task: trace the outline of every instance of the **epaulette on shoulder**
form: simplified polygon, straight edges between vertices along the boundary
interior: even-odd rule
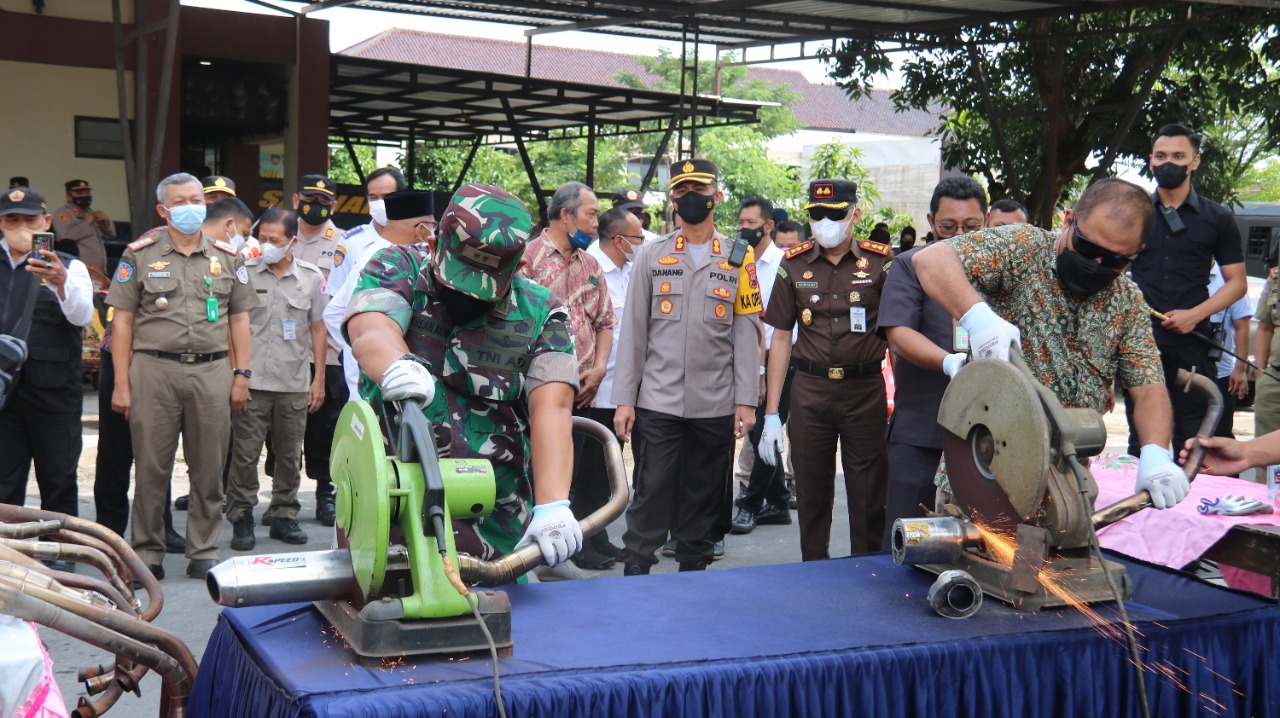
[[[239,250],[232,244],[219,240],[213,240],[214,246],[220,250],[234,256],[238,254]]]
[[[345,239],[358,234],[363,231],[366,225],[358,225],[344,232],[342,238]]]
[[[784,258],[789,259],[798,256],[811,249],[815,244],[811,241],[806,241],[806,242],[791,248],[785,252]]]
[[[867,239],[859,242],[859,248],[884,256],[889,255],[892,251],[890,245],[883,243],[877,242]]]
[[[155,235],[150,236],[145,236],[127,245],[128,249],[135,252],[141,249],[151,245],[157,242],[159,238]]]

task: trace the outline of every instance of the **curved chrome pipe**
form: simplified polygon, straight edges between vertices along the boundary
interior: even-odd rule
[[[42,520],[19,523],[8,523],[0,524],[0,538],[23,539],[38,537],[57,532],[62,528],[60,522],[48,520]]]
[[[928,591],[928,599],[930,604],[940,616],[955,619],[967,618],[975,614],[981,607],[983,600],[983,592],[971,575],[963,570],[955,569],[942,572]]]
[[[120,576],[113,561],[104,553],[90,546],[68,543],[0,538],[1,545],[25,554],[32,558],[42,560],[67,560],[77,563],[87,563],[106,576],[110,584],[122,595],[131,592],[130,587]],[[136,604],[130,603],[131,606],[136,608]]]
[[[612,430],[595,421],[581,417],[573,417],[573,430],[587,435],[600,441],[603,447],[611,492],[611,497],[605,505],[579,522],[584,539],[603,530],[624,512],[629,500],[629,488],[620,445]],[[531,543],[495,560],[487,561],[463,554],[458,555],[460,577],[466,584],[490,587],[512,583],[520,576],[546,562],[537,543]]]

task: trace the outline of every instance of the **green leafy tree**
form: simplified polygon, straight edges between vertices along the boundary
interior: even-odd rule
[[[1280,160],[1273,157],[1264,162],[1251,166],[1245,171],[1241,180],[1241,186],[1238,198],[1241,201],[1264,202],[1275,202],[1280,201]]]
[[[1216,5],[1166,6],[953,28],[943,33],[894,38],[922,48],[901,64],[902,88],[892,94],[898,109],[923,108],[938,102],[950,107],[939,130],[946,166],[984,177],[992,196],[1024,198],[1035,223],[1049,227],[1065,191],[1077,178],[1110,174],[1114,161],[1126,159],[1140,165],[1150,153],[1150,138],[1159,126],[1176,120],[1207,128],[1207,118],[1222,117],[1224,107],[1237,115],[1265,118],[1266,137],[1280,135],[1280,85],[1267,69],[1280,52],[1280,40],[1272,30],[1272,10]],[[882,46],[872,41],[847,41],[831,55],[831,73],[856,98],[891,67]],[[1197,183],[1222,198],[1237,178],[1226,159],[1206,151]],[[1226,146],[1221,139],[1210,136],[1210,145]],[[1148,87],[1153,88],[1149,100],[1140,103]]]
[[[357,185],[361,184],[360,176],[351,160],[349,153],[344,145],[332,144],[329,147],[329,165],[328,174],[330,178],[339,183]],[[368,145],[354,145],[355,154],[365,175],[377,168],[373,147]],[[341,142],[341,140],[331,139],[331,142]]]

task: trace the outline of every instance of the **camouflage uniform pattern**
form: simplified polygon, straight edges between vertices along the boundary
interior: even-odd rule
[[[407,346],[439,381],[436,396],[424,412],[435,428],[437,449],[442,457],[489,459],[494,465],[497,485],[495,510],[488,518],[454,521],[458,550],[489,560],[512,551],[531,517],[532,486],[530,478],[528,394],[546,382],[557,381],[577,387],[577,368],[567,311],[550,291],[519,275],[510,280],[510,289],[488,314],[462,326],[454,326],[439,299],[436,271],[428,271],[429,256],[425,250],[412,246],[390,246],[375,254],[360,275],[342,326],[354,315],[368,311],[386,314],[403,329]],[[361,369],[360,396],[377,409],[381,407],[380,389]]]
[[[446,286],[482,301],[493,301],[506,294],[523,255],[531,230],[531,219],[527,209],[521,200],[498,188],[486,185],[471,184],[458,189],[442,217],[438,234],[439,262],[435,269],[435,277]]]

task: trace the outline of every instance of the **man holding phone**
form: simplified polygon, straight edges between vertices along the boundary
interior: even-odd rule
[[[81,356],[82,328],[92,320],[92,286],[85,264],[73,256],[53,251],[52,219],[43,194],[26,187],[15,187],[0,195],[0,247],[5,260],[0,261],[0,332],[11,333],[19,321],[27,293],[34,283],[36,295],[27,341],[28,356],[17,381],[16,390],[0,413],[0,502],[23,506],[30,467],[34,460],[43,509],[77,516],[77,464],[81,451],[82,375]],[[70,571],[70,564],[55,567]]]

